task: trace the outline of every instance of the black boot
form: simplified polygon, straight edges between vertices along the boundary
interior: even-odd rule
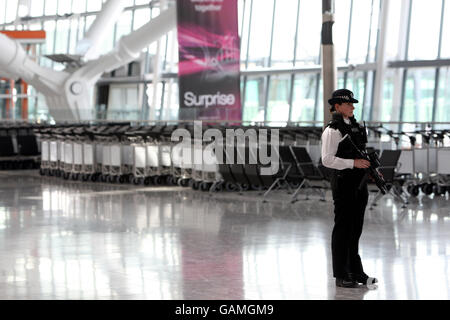
[[[357,288],[358,286],[358,282],[349,276],[347,276],[343,278],[336,278],[336,285],[337,287],[352,288]]]
[[[350,277],[359,283],[366,285],[368,284],[371,285],[376,283],[379,281],[375,278],[372,278],[363,272],[360,274],[350,273]],[[370,283],[368,283],[368,281],[369,279]]]

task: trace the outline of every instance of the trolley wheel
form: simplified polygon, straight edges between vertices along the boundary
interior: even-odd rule
[[[88,181],[90,177],[89,174],[82,174],[81,176],[81,180],[84,182]]]
[[[45,174],[45,169],[41,168],[39,170],[39,174],[42,176],[46,175]]]
[[[250,185],[248,184],[241,184],[240,187],[241,187],[243,191],[248,191],[250,187]]]
[[[210,190],[208,189],[210,189],[212,185],[211,183],[203,182],[200,185],[200,190],[205,192],[208,191]]]
[[[225,190],[228,191],[236,191],[236,187],[234,183],[227,181],[225,184]]]
[[[198,181],[194,181],[192,184],[192,189],[197,190],[199,190],[200,186],[200,182]]]
[[[221,182],[222,183],[218,183],[215,187],[213,191],[216,192],[222,192],[224,188],[224,184]]]
[[[161,176],[154,176],[153,179],[152,178],[154,184],[157,185],[161,185],[163,182],[163,177]]]
[[[70,173],[66,172],[63,173],[63,178],[64,180],[68,180],[70,177]]]
[[[290,187],[294,189],[297,189],[300,185],[302,181],[291,181],[289,182],[288,182]]]
[[[435,184],[433,183],[429,183],[431,184],[426,184],[424,188],[421,190],[427,195],[431,195],[433,193],[434,187]]]
[[[123,184],[127,181],[127,177],[123,176],[121,176],[118,178],[118,182],[121,184]]]
[[[108,178],[108,182],[112,183],[116,183],[117,181],[117,176],[109,176]]]
[[[184,179],[180,178],[178,182],[179,185],[183,187],[188,187],[190,179]]]
[[[426,186],[429,185],[427,183],[423,183],[419,185],[420,190],[424,193],[425,193]]]
[[[106,175],[102,174],[100,177],[101,182],[107,182],[108,180],[108,175]]]
[[[99,176],[97,174],[93,174],[90,176],[90,180],[93,182],[96,182],[98,180]]]
[[[252,190],[261,191],[263,187],[260,185],[256,185],[252,184],[251,187]]]
[[[435,184],[433,187],[433,193],[438,196],[443,195],[446,193],[446,187],[441,185]]]
[[[410,194],[414,197],[417,197],[419,195],[420,189],[419,191],[419,187],[418,185],[414,185],[411,189],[411,190]]]
[[[77,173],[72,173],[71,175],[71,179],[74,181],[78,180],[79,176],[79,174]]]
[[[143,179],[143,184],[147,186],[150,185],[151,185],[152,181],[151,177],[147,177]]]

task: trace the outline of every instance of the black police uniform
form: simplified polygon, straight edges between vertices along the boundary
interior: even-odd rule
[[[368,194],[367,183],[360,185],[366,173],[364,169],[354,168],[350,169],[339,170],[333,169],[331,175],[331,180],[332,194],[334,202],[335,223],[332,234],[332,255],[333,273],[336,278],[346,279],[353,274],[360,275],[364,274],[363,268],[360,257],[358,253],[359,240],[362,233],[365,209],[368,201]],[[357,123],[353,116],[349,118],[350,124],[345,123],[341,114],[337,113],[333,113],[332,119],[328,125],[331,128],[339,130],[343,137],[347,134],[351,137],[352,141],[361,149],[365,149],[367,138],[365,129]],[[348,139],[345,139],[339,144],[336,157],[347,159],[359,159],[359,155]]]

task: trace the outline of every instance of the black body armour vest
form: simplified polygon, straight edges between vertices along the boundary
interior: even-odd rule
[[[339,130],[343,137],[347,134],[349,135],[353,142],[360,150],[364,150],[366,147],[367,139],[367,135],[364,127],[361,126],[353,117],[349,118],[350,124],[345,123],[343,117],[340,113],[334,112],[332,116],[332,119],[328,125],[331,128]],[[357,159],[361,157],[357,151],[348,139],[343,140],[345,141],[340,142],[337,150],[336,157],[347,159]],[[354,169],[337,170],[333,170],[336,175],[339,171],[342,175],[343,174],[352,172],[354,174],[362,177],[366,171],[363,169],[354,168]]]

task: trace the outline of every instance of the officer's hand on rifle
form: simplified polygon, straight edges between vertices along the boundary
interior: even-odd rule
[[[354,167],[357,168],[365,169],[370,167],[370,162],[364,159],[354,159]]]

